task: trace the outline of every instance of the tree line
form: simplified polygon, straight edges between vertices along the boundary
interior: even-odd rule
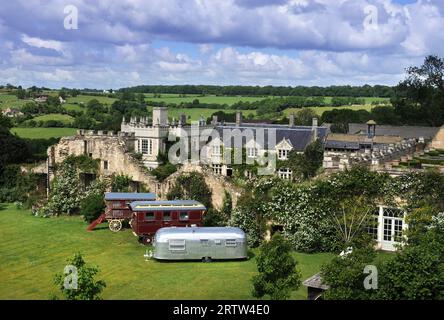
[[[306,86],[229,86],[204,85],[143,85],[139,86],[118,89],[121,92],[146,93],[159,94],[160,93],[169,94],[184,94],[207,95],[234,96],[232,95],[261,96],[321,96],[344,97],[391,97],[393,94],[393,88],[389,86],[378,85],[372,86],[368,85],[358,86],[332,86],[326,87],[314,86],[310,87]]]

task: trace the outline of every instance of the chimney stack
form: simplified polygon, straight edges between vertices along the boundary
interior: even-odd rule
[[[236,111],[236,126],[241,126],[243,121],[243,116],[241,111]]]
[[[317,118],[313,118],[312,121],[312,127],[313,137],[313,141],[316,141],[318,138],[318,120]]]
[[[294,127],[295,123],[295,116],[293,113],[289,115],[289,127]]]
[[[179,125],[184,126],[186,125],[187,120],[187,116],[185,114],[181,114],[179,118]]]

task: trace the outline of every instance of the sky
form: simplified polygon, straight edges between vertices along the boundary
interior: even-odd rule
[[[304,85],[311,86],[380,84],[394,85],[404,78],[407,66],[422,64],[425,56],[431,54],[444,56],[444,0],[148,0],[13,0],[0,0],[0,84],[9,83],[26,87],[33,86],[110,89],[146,84],[284,85],[289,86]]]

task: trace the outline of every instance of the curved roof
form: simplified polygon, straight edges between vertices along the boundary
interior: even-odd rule
[[[111,192],[107,192],[106,194],[105,192],[105,200],[134,200],[132,201],[139,200],[155,200],[156,198],[156,194],[154,193],[137,193],[133,192],[133,193],[112,192]]]
[[[165,241],[172,239],[200,239],[245,239],[246,236],[244,231],[242,229],[235,227],[169,227],[165,228],[161,228],[156,232],[155,237],[156,242],[160,242]]]
[[[188,210],[206,210],[205,206],[199,202],[194,200],[174,200],[168,201],[137,201],[130,203],[130,206],[133,211],[163,211]]]

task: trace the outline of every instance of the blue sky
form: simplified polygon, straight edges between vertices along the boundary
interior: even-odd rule
[[[403,78],[405,67],[420,64],[427,54],[444,55],[444,0],[226,0],[149,0],[94,1],[80,0],[26,0],[8,1],[2,0],[0,15],[0,83],[60,87],[116,88],[142,84],[208,84],[231,85],[330,85],[395,84]],[[64,21],[70,22],[73,13],[71,5],[77,10],[77,29],[65,29]]]

